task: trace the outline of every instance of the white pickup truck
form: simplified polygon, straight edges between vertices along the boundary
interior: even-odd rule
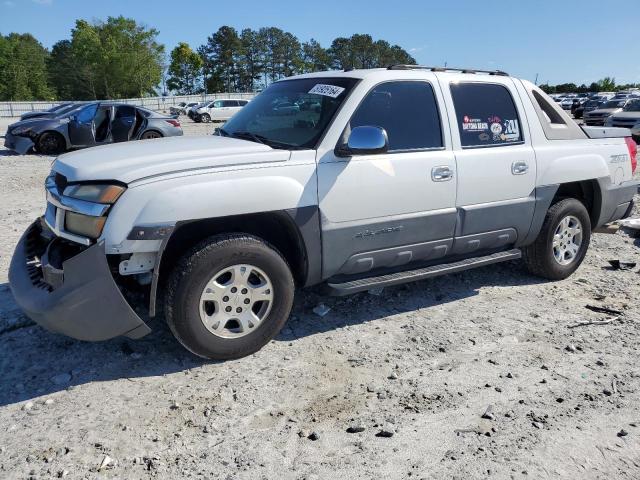
[[[532,273],[554,281],[570,276],[583,261],[593,229],[629,215],[639,184],[633,180],[637,150],[627,128],[581,128],[552,100],[533,84],[498,71],[457,70],[399,65],[383,69],[324,72],[291,77],[270,85],[212,136],[168,138],[93,148],[59,156],[46,182],[47,212],[24,233],[12,259],[9,276],[14,297],[27,315],[46,328],[83,340],[102,340],[118,336],[137,338],[148,333],[147,318],[163,314],[177,339],[194,354],[213,359],[236,358],[257,351],[278,333],[290,314],[296,287],[325,284],[330,293],[342,295],[521,258]],[[129,291],[145,293],[149,311],[139,314],[129,305]],[[301,107],[284,115],[277,106],[290,103]]]

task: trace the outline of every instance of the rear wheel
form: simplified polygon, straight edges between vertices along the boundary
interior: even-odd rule
[[[143,133],[141,137],[142,140],[149,139],[161,138],[163,136],[159,132],[151,130]]]
[[[287,320],[292,306],[294,294],[294,281],[287,263],[275,249],[260,239],[248,235],[235,234],[215,236],[200,244],[182,258],[170,276],[165,297],[165,309],[167,322],[178,341],[186,348],[198,356],[219,360],[238,358],[254,353],[275,337]]]
[[[524,249],[523,254],[526,266],[531,273],[552,280],[559,280],[567,278],[578,268],[584,259],[590,242],[591,226],[589,215],[584,205],[576,199],[571,198],[558,201],[548,210],[541,230],[535,242]]]
[[[38,137],[36,144],[36,150],[40,153],[44,155],[53,155],[61,153],[65,150],[66,143],[63,137],[59,133],[55,132],[44,132]]]

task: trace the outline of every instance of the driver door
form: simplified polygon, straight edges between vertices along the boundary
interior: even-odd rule
[[[68,132],[72,147],[83,147],[95,145],[95,133],[93,120],[98,109],[98,104],[94,103],[89,105],[82,109],[76,114],[72,116],[68,125]]]
[[[318,189],[323,235],[323,276],[363,274],[381,268],[403,267],[412,263],[436,260],[450,254],[456,222],[456,165],[450,142],[449,124],[442,121],[443,102],[435,77],[429,81],[390,81],[373,85],[346,124],[336,126],[345,130],[337,143],[346,143],[351,129],[361,126],[383,127],[388,137],[388,151],[380,154],[354,156],[343,158],[335,155],[335,135],[331,146],[328,135],[318,154]]]

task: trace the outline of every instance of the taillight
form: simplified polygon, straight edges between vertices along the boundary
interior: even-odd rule
[[[625,140],[628,147],[631,163],[632,174],[635,173],[637,166],[637,152],[638,150],[636,142],[630,137],[625,137]]]
[[[166,120],[166,122],[174,126],[175,127],[179,127],[181,126],[179,121],[177,120],[171,119],[173,120]]]

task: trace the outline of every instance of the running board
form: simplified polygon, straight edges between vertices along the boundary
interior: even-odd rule
[[[331,295],[341,296],[363,291],[378,287],[385,287],[430,278],[446,274],[458,272],[478,267],[521,258],[521,252],[519,248],[501,252],[485,256],[466,259],[450,263],[431,266],[414,270],[388,274],[375,277],[371,277],[340,283],[328,283],[329,291]]]

